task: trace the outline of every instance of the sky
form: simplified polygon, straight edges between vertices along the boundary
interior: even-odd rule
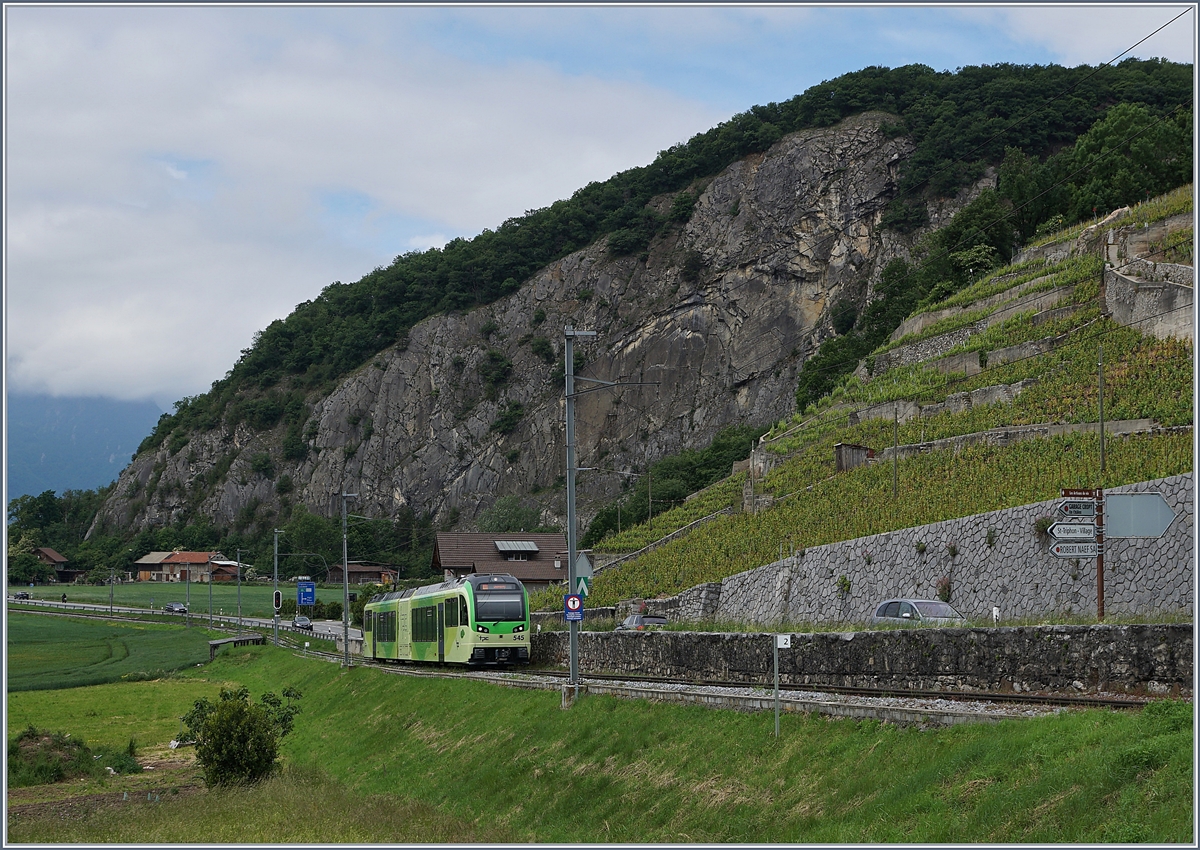
[[[350,282],[404,253],[471,236],[634,166],[756,104],[783,101],[825,80],[872,65],[924,64],[939,70],[994,63],[1096,65],[1123,56],[1194,61],[1195,5],[1138,3],[1098,5],[688,5],[454,6],[4,5],[4,222],[5,366],[8,392],[152,400],[168,412],[176,400],[206,391],[230,369],[257,332],[336,281]]]

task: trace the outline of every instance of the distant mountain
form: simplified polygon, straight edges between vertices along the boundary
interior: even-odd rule
[[[107,485],[118,477],[143,439],[152,431],[163,411],[151,400],[128,402],[102,397],[58,397],[14,394],[7,397],[7,479],[9,500],[25,494],[36,495],[46,490],[93,489]]]

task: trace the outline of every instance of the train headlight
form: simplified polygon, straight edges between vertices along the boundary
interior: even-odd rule
[[[515,626],[512,630],[513,633],[519,633],[524,631],[524,624]]]
[[[489,629],[481,624],[476,624],[476,631],[483,633],[490,633]]]

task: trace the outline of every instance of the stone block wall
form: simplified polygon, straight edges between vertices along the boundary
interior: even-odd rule
[[[1104,274],[1105,286],[1104,291],[1106,308],[1111,312],[1113,320],[1123,325],[1134,327],[1143,333],[1163,339],[1169,337],[1193,340],[1194,293],[1192,286],[1166,282],[1151,283],[1130,278],[1107,267]]]
[[[1180,696],[1193,693],[1193,630],[1191,624],[1117,626],[1062,626],[954,629],[909,629],[863,632],[792,634],[791,649],[779,649],[780,681],[785,684],[955,690],[1091,692],[1101,691]],[[584,674],[646,674],[693,680],[731,681],[767,685],[773,681],[773,634],[650,631],[646,632],[584,632],[579,635],[579,670]],[[531,654],[534,665],[567,665],[567,636],[565,632],[535,634]]]
[[[969,618],[990,618],[995,606],[1003,619],[1051,615],[1094,615],[1097,601],[1095,559],[1061,559],[1049,553],[1049,539],[1034,529],[1038,518],[1055,515],[1057,499],[807,549],[773,563],[723,579],[717,589],[707,584],[666,600],[647,600],[650,611],[681,619],[711,619],[769,624],[784,622],[866,622],[880,600],[893,596],[934,598],[938,579],[950,579],[952,604]],[[1110,489],[1109,493],[1160,491],[1177,517],[1161,538],[1107,539],[1105,558],[1105,609],[1108,614],[1190,613],[1194,602],[1194,503],[1192,473]],[[850,585],[847,593],[838,584],[843,574]]]

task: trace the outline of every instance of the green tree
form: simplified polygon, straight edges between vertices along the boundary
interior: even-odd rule
[[[248,689],[241,687],[236,690],[222,688],[216,704],[206,698],[198,699],[182,720],[196,746],[197,760],[203,769],[206,784],[211,787],[254,783],[270,775],[277,763],[279,739],[292,732],[294,718],[300,711],[298,701],[302,695],[292,687],[284,688],[282,700],[272,692],[263,694],[258,704],[250,703]]]
[[[539,526],[540,510],[535,507],[523,507],[518,496],[506,496],[497,499],[495,503],[481,514],[477,523],[479,530],[488,533],[499,533],[531,531]]]

